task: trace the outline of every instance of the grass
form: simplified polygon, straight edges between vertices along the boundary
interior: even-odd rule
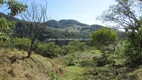
[[[27,54],[27,52],[15,50],[7,49],[2,48],[4,49],[0,49],[0,80],[48,80],[52,78],[53,78],[55,77],[51,74],[53,73],[57,75],[60,75],[62,72],[62,68],[58,65],[54,63],[51,59],[45,58],[39,55],[37,55],[33,53],[31,57],[23,60],[17,60],[16,62],[12,63],[11,64],[10,58],[13,56],[19,57],[26,56]]]
[[[65,56],[63,56],[60,58],[54,59],[56,63],[60,63],[61,64],[65,66],[65,71],[63,75],[60,76],[58,80],[83,80],[84,76],[85,75],[83,75],[86,68],[87,67],[82,66],[81,63],[83,61],[87,61],[87,62],[91,60],[93,59],[91,58],[95,57],[93,56],[97,54],[98,56],[99,52],[100,51],[95,50],[97,51],[94,51],[98,53],[94,54],[96,53],[91,53],[91,51],[89,50],[87,50],[82,52],[80,51],[74,53],[75,59],[75,61],[76,59],[78,63],[74,66],[67,66],[66,68],[66,65],[64,65],[64,62],[67,61],[67,57],[71,57],[69,55]]]
[[[59,80],[82,80],[83,78],[84,69],[86,69],[84,67],[74,66],[70,66],[65,68],[66,70],[66,72],[62,75],[61,76],[60,78],[59,76]]]
[[[142,80],[142,65],[138,67],[140,68],[136,70],[132,73],[134,74],[137,74],[138,78],[138,80]]]

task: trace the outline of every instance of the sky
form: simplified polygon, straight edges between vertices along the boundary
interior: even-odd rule
[[[100,22],[103,22],[95,19],[103,13],[103,11],[104,11],[108,9],[110,5],[114,4],[115,2],[115,0],[34,0],[36,2],[40,4],[44,4],[46,2],[44,1],[48,2],[48,7],[47,12],[48,10],[48,15],[49,19],[59,20],[64,19],[73,19],[83,23],[90,24],[103,24]],[[21,0],[27,3],[31,1],[32,0]]]
[[[99,21],[95,19],[99,16],[104,12],[102,11],[104,11],[108,9],[110,5],[114,4],[115,2],[115,0],[105,0],[107,1],[103,0],[47,0],[48,4],[48,10],[50,19],[60,20],[61,19],[74,19],[83,23],[90,24],[101,24],[102,21]],[[36,0],[37,2],[41,0]]]
[[[62,19],[74,19],[79,21],[83,23],[90,24],[94,24],[101,23],[95,19],[103,13],[103,11],[104,11],[108,9],[110,5],[115,3],[115,0],[105,0],[107,1],[103,0],[48,0],[48,8],[49,14],[51,17],[51,19],[59,20]]]

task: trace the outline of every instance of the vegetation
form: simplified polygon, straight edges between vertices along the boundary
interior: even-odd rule
[[[26,10],[27,6],[28,5],[25,5],[16,1],[17,0],[1,0],[0,2],[0,6],[6,4],[7,5],[7,9],[11,10],[10,11],[9,14],[10,16],[14,16]]]
[[[39,80],[43,79],[56,80],[100,80],[136,80],[141,79],[141,75],[142,73],[141,69],[142,57],[142,22],[141,15],[139,15],[141,11],[141,4],[142,4],[141,0],[116,0],[116,5],[112,5],[101,17],[102,20],[114,22],[124,28],[126,32],[120,33],[122,32],[112,28],[103,27],[98,25],[90,25],[84,24],[74,20],[63,20],[57,21],[53,20],[47,21],[46,9],[47,5],[43,6],[32,4],[30,5],[31,9],[26,10],[27,6],[18,2],[14,0],[5,0],[7,1],[2,0],[0,3],[2,5],[7,4],[10,11],[10,16],[14,16],[22,12],[22,20],[9,19],[4,16],[0,18],[0,74],[0,80],[7,80],[11,79],[18,80],[16,79],[25,80]],[[76,38],[88,39],[88,35],[90,39],[86,41],[80,40],[68,40],[65,44],[63,40],[57,40],[60,39],[67,39],[71,38],[78,39]],[[50,41],[50,37],[51,38],[55,39],[55,41]],[[25,52],[28,52],[28,56],[26,56]],[[47,29],[47,24],[49,26]]]
[[[112,44],[113,46],[117,39],[117,33],[111,29],[107,28],[102,28],[98,30],[93,32],[90,36],[90,37],[92,40],[92,44],[96,46],[99,50],[104,51],[105,49],[104,48],[109,45]]]
[[[83,80],[83,75],[82,77],[84,69],[85,68],[74,66],[70,66],[66,68],[66,73],[62,75],[59,79],[60,80],[71,80],[69,79],[74,80]]]
[[[55,74],[57,76],[63,73],[64,72],[62,68],[58,65],[55,64],[51,59],[42,57],[42,56],[32,53],[34,54],[28,59],[20,60],[20,59],[13,63],[11,63],[12,59],[15,56],[19,58],[24,57],[22,56],[26,56],[26,52],[24,51],[19,51],[16,49],[15,49],[12,51],[11,49],[1,48],[0,51],[0,69],[1,73],[0,76],[0,80],[10,80],[8,79],[16,80],[20,79],[21,80],[39,80],[44,79],[44,80],[48,79],[52,79],[50,80],[56,79]],[[53,74],[54,72],[54,75]]]
[[[28,37],[31,41],[29,49],[27,58],[29,58],[31,55],[33,49],[33,45],[34,45],[36,40],[41,34],[45,28],[42,24],[41,26],[41,22],[45,22],[47,19],[47,4],[44,6],[41,5],[39,6],[34,3],[31,4],[31,10],[30,8],[24,12],[22,16],[23,20],[28,21],[28,23],[24,25],[26,25],[27,38]]]
[[[14,22],[11,22],[7,21],[4,17],[0,19],[0,36],[2,40],[2,38],[5,39],[11,36],[13,32],[13,30],[15,27]]]
[[[128,63],[133,63],[140,64],[141,62],[140,57],[141,59],[141,40],[142,42],[141,37],[141,24],[142,26],[141,19],[141,15],[137,15],[142,12],[140,4],[142,3],[140,0],[136,1],[132,0],[116,0],[117,4],[110,7],[110,8],[106,13],[106,14],[104,13],[102,18],[107,21],[111,21],[116,23],[122,26],[123,27],[124,27],[126,34],[127,32],[127,37],[125,45],[126,46],[124,54],[125,54],[128,59]],[[138,60],[139,62],[139,63],[137,62]]]

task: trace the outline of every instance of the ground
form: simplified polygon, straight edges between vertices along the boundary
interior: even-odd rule
[[[62,75],[61,76],[60,78],[59,76],[59,80],[83,80],[83,75],[85,67],[84,69],[84,67],[74,66],[70,66],[65,68],[66,70],[66,72]]]
[[[38,55],[33,53],[31,57],[29,58],[24,59],[20,59],[22,57],[27,55],[27,52],[15,50],[7,49],[0,49],[0,80],[47,80],[57,78],[55,77],[59,75],[61,74],[63,70],[61,69],[59,65],[55,64],[51,59],[42,57],[43,56]],[[17,61],[12,62],[12,58],[14,59],[15,57],[20,58],[16,60]],[[56,76],[54,76],[55,74]]]

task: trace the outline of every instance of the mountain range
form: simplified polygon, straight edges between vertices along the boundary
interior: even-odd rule
[[[58,21],[56,20],[50,20],[46,22],[41,23],[48,27],[51,28],[49,27],[59,29],[64,31],[75,32],[89,32],[89,33],[102,27],[101,25],[96,25],[98,24],[92,25],[85,24],[75,20],[70,19],[66,20],[68,19],[63,19]],[[3,13],[0,12],[0,17],[6,17],[4,18],[9,19],[9,17]],[[13,18],[10,19],[13,20],[17,22],[21,21],[22,20],[13,17]]]
[[[85,24],[75,20],[70,19],[66,20],[68,19],[63,19],[58,21],[54,20],[50,20],[46,22],[43,23],[43,24],[48,26],[49,27],[60,29],[65,30],[63,31],[76,32],[89,32],[89,33],[102,27],[101,25],[91,25]]]

